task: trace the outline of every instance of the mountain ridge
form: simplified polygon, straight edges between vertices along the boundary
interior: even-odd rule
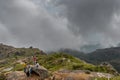
[[[90,53],[86,54],[82,52],[82,53],[78,51],[70,49],[66,49],[68,50],[64,49],[58,51],[60,52],[64,52],[72,55],[86,61],[86,62],[91,63],[96,65],[100,64],[104,62],[108,62],[108,63],[112,64],[115,69],[119,71],[117,72],[120,72],[119,66],[120,68],[120,61],[119,63],[120,59],[120,47],[110,47],[112,48],[98,49],[97,50]]]
[[[41,50],[37,48],[33,48],[31,45],[29,48],[22,47],[24,48],[16,48],[12,46],[6,45],[2,43],[0,43],[0,59],[2,59],[11,57],[15,56],[13,57],[18,56],[30,56],[36,54],[41,54],[46,55],[46,53]]]

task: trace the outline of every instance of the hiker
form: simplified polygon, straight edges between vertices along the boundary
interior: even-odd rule
[[[27,63],[25,62],[23,63],[24,71],[26,74]]]
[[[34,66],[36,64],[36,60],[37,60],[36,56],[33,56],[33,58]]]
[[[25,74],[28,76],[29,76],[28,72],[28,68],[26,60],[23,64]]]
[[[28,78],[31,74],[32,72],[32,69],[30,65],[27,65],[27,62],[25,62],[23,63],[24,71]]]
[[[28,68],[29,70],[28,69],[29,72],[29,76],[31,76],[32,72],[32,68],[29,64]]]
[[[40,66],[38,62],[37,63],[36,61],[35,67],[37,70]]]
[[[27,77],[29,77],[29,68],[27,66],[26,71],[27,72],[25,72]]]
[[[30,77],[32,72],[32,68],[29,64],[26,69],[26,72],[25,72],[28,78],[29,77]]]

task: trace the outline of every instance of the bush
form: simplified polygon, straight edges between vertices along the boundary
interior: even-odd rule
[[[0,74],[0,80],[5,80],[5,75],[4,74]]]
[[[17,71],[21,71],[25,68],[20,64],[15,64],[14,69],[13,70]]]
[[[72,66],[73,68],[73,70],[83,69],[84,65],[82,65],[76,64]]]
[[[85,71],[86,74],[90,74],[91,72],[88,70]]]

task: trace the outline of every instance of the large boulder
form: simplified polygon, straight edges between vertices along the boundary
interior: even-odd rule
[[[7,74],[6,75],[6,80],[46,80],[44,79],[48,77],[48,71],[44,68],[38,68],[32,67],[32,73],[30,77],[27,77],[25,73],[23,72],[25,71],[17,71],[11,72]]]
[[[40,79],[44,80],[45,78],[49,77],[49,73],[48,73],[47,69],[43,68],[45,67],[41,67],[35,68],[37,67],[32,67],[32,73],[33,73],[37,74],[40,78]]]
[[[22,71],[14,71],[16,72],[11,72],[6,75],[6,79],[9,80],[26,80],[27,78],[24,72]]]

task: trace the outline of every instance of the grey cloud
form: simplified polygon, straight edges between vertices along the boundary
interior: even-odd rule
[[[34,4],[34,2],[29,0],[0,0],[0,22],[5,25],[4,26],[9,33],[1,32],[1,26],[0,28],[0,32],[4,34],[4,36],[6,36],[7,40],[0,40],[0,42],[6,42],[10,44],[14,45],[18,47],[31,46],[39,47],[40,49],[47,50],[52,50],[62,48],[67,48],[65,47],[72,48],[79,46],[81,42],[79,41],[80,39],[79,37],[75,37],[67,28],[66,25],[67,21],[62,18],[57,18],[51,15],[44,7],[37,4]],[[7,34],[8,34],[10,35],[7,36]],[[1,35],[0,38],[2,38]],[[8,40],[10,41],[7,41]],[[74,44],[71,44],[72,43]]]
[[[120,39],[118,35],[120,35],[120,29],[119,25],[117,25],[117,29],[113,27],[115,27],[115,23],[112,22],[115,22],[115,15],[117,15],[117,18],[120,13],[120,1],[118,0],[57,0],[56,3],[57,6],[63,6],[64,8],[64,12],[63,10],[64,15],[62,16],[67,17],[67,18],[69,22],[68,28],[76,34],[74,35],[82,35],[84,39],[85,40],[89,42],[94,41],[94,39],[98,39],[97,42],[100,43],[104,42],[104,43],[102,44],[106,44],[105,42],[107,42],[113,44],[111,43],[116,43],[117,40],[117,43]],[[102,40],[98,38],[103,38]],[[120,23],[120,20],[119,21]],[[106,38],[106,41],[105,40]]]
[[[7,38],[9,37],[9,32],[8,31],[3,24],[0,23],[0,30],[1,28],[0,35],[0,40],[1,40],[4,41],[2,40],[9,41]]]
[[[80,48],[80,50],[86,53],[92,52],[96,50],[97,49],[101,49],[103,47],[99,44],[90,44],[92,45],[88,44],[90,45],[85,45]]]
[[[50,2],[46,2],[45,0],[0,0],[0,42],[4,42],[10,44],[12,44],[19,47],[28,46],[33,46],[38,47],[41,49],[48,50],[52,50],[62,48],[72,48],[79,49],[79,47],[84,45],[85,44],[90,45],[99,44],[103,47],[108,46],[111,44],[114,45],[118,43],[120,39],[119,37],[120,33],[120,26],[119,28],[120,22],[120,14],[119,16],[120,8],[120,1],[118,0],[55,0],[50,0]],[[54,3],[57,7],[53,6]],[[38,1],[39,3],[36,2]]]

